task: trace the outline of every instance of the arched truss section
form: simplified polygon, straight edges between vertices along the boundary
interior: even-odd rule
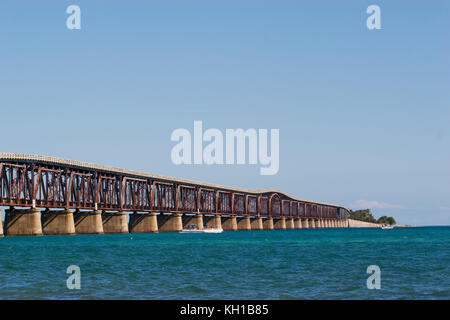
[[[299,216],[298,211],[299,203],[295,201],[291,201],[290,203],[291,209],[291,216],[296,217],[298,217]]]
[[[281,209],[282,203],[281,205],[281,200],[280,196],[276,193],[274,194],[272,194],[269,199],[269,216],[280,216],[281,214]]]
[[[258,215],[258,198],[257,196],[247,195],[246,198],[246,208],[247,214],[252,215]]]

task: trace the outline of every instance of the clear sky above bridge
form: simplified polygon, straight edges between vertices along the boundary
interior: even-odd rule
[[[279,189],[301,198],[340,204],[353,208],[372,208],[375,216],[393,215],[399,223],[418,224],[450,224],[450,2],[444,1],[217,1],[5,1],[0,2],[0,65],[1,151],[41,154],[250,189]],[[210,166],[206,165],[173,165],[169,154],[175,143],[169,139],[173,130],[183,127],[193,132],[193,120],[202,120],[204,128],[216,128],[224,132],[228,128],[280,129],[280,167],[277,175],[259,176],[259,165]],[[373,3],[381,7],[381,30],[368,30],[366,8]],[[66,9],[71,3],[81,7],[81,30],[68,30]]]

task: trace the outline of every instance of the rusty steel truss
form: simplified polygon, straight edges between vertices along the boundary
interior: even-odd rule
[[[210,214],[245,216],[337,219],[347,219],[349,210],[340,206],[293,198],[281,192],[273,191],[249,191],[178,179],[140,173],[124,170],[47,157],[0,153],[0,206],[21,207],[56,208],[82,210],[148,212]]]

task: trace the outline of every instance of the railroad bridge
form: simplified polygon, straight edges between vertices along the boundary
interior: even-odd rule
[[[0,220],[0,235],[84,234],[143,232],[175,232],[193,223],[199,228],[222,228],[226,230],[245,230],[321,228],[337,228],[348,227],[349,210],[341,206],[296,198],[275,190],[247,190],[139,172],[51,157],[12,153],[0,153],[0,206],[6,206],[4,223]]]

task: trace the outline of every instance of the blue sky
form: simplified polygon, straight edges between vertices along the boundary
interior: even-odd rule
[[[251,189],[274,188],[302,198],[341,204],[352,208],[371,207],[375,216],[393,215],[399,223],[418,224],[450,224],[450,129],[450,2],[444,1],[217,1],[1,1],[0,6],[0,65],[1,151],[42,154]],[[170,152],[175,143],[169,140],[172,131],[178,128],[193,130],[193,120],[202,120],[204,128],[216,128],[224,131],[228,128],[275,128],[280,130],[280,170],[276,176],[261,176],[256,165],[224,166],[177,166],[171,163]],[[382,30],[366,29],[366,8],[372,4],[380,5]],[[81,30],[68,30],[66,9],[71,3],[81,7]]]

